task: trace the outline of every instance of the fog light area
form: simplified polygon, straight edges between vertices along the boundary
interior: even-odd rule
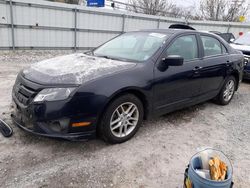
[[[54,131],[57,132],[66,132],[68,130],[68,126],[70,121],[69,119],[59,119],[61,120],[56,120],[49,122],[49,128]]]

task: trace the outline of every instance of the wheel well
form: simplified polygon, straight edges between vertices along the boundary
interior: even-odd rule
[[[232,72],[232,74],[231,75],[235,77],[237,84],[236,82],[237,86],[236,84],[236,90],[238,90],[239,84],[239,73],[237,72]]]
[[[97,121],[97,135],[100,135],[101,127],[99,126],[105,111],[111,102],[115,100],[117,98],[123,95],[128,94],[132,94],[136,96],[142,103],[144,111],[144,115],[143,119],[147,119],[149,112],[149,103],[145,95],[141,92],[137,90],[133,89],[127,89],[129,90],[125,90],[118,93],[113,96],[105,106],[103,109],[101,114]]]
[[[145,95],[141,92],[137,90],[133,89],[127,89],[129,90],[125,90],[118,93],[113,96],[105,106],[103,110],[104,111],[105,111],[109,104],[115,99],[123,95],[128,94],[132,94],[136,96],[142,103],[144,111],[144,115],[143,119],[147,119],[149,111],[149,103]]]

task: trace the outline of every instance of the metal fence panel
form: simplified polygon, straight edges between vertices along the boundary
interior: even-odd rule
[[[10,47],[12,44],[11,33],[11,29],[9,28],[1,28],[0,26],[0,39],[1,37],[0,42],[0,46],[3,47]]]
[[[0,0],[0,49],[7,48],[13,49],[26,48],[44,48],[55,49],[59,48],[82,49],[93,48],[125,31],[131,31],[145,29],[167,28],[174,23],[187,23],[198,30],[210,31],[231,32],[237,37],[239,32],[248,32],[250,28],[250,25],[242,23],[224,22],[200,21],[187,20],[175,18],[162,17],[131,13],[112,10],[85,7],[74,5],[37,0],[12,0],[12,4],[10,0]]]
[[[74,27],[74,16],[73,11],[53,10],[54,9],[41,8],[33,7],[17,6],[13,6],[13,8],[14,24],[19,25],[30,25],[34,26],[36,25],[40,26],[61,27],[66,27],[70,28]]]
[[[131,31],[145,29],[156,29],[157,27],[157,20],[147,20],[139,18],[132,18],[128,17],[130,18],[126,18],[125,25],[125,31]]]
[[[73,33],[70,31],[47,30],[28,29],[19,28],[15,30],[16,47],[72,47],[73,45]]]
[[[236,35],[240,32],[241,32],[245,33],[250,31],[250,27],[239,27],[231,26],[230,28],[230,32],[235,33],[236,33]]]
[[[5,24],[10,23],[10,9],[8,5],[6,4],[0,4],[0,24]]]
[[[82,33],[78,33],[77,38],[80,40],[77,40],[77,45],[78,47],[82,47],[91,48],[96,47],[118,35],[116,34],[106,33],[102,33],[84,32],[80,32]]]
[[[122,27],[122,17],[120,16],[111,16],[101,15],[89,13],[85,13],[79,12],[77,16],[78,23],[77,27],[80,29],[88,29],[101,30],[120,31],[121,31]]]
[[[228,26],[212,27],[214,26],[208,25],[198,25],[190,24],[190,26],[191,26],[198,30],[203,31],[214,31],[223,32],[227,32]]]
[[[165,29],[169,27],[172,23],[166,22],[160,22],[159,25],[160,30],[161,29]]]

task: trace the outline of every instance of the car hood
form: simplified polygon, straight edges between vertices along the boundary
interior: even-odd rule
[[[250,53],[250,46],[246,45],[234,44],[233,43],[229,45],[231,46],[231,47],[237,50],[244,51],[249,51]]]
[[[89,56],[82,53],[76,53],[78,54],[73,54],[54,58],[46,60],[33,64],[27,69],[23,70],[22,74],[26,79],[42,84],[81,84],[104,76],[109,75],[134,67],[136,63],[127,62],[119,61],[103,58],[93,56]]]

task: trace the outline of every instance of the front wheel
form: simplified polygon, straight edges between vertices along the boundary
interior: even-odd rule
[[[143,106],[140,100],[135,96],[131,94],[127,94],[117,98],[109,105],[104,113],[100,126],[100,133],[104,139],[106,141],[112,143],[121,143],[126,141],[133,137],[138,130],[142,123],[144,110],[143,112]]]
[[[227,78],[218,96],[217,97],[217,102],[222,105],[226,105],[229,104],[233,97],[236,89],[236,80],[234,76],[231,76]]]

